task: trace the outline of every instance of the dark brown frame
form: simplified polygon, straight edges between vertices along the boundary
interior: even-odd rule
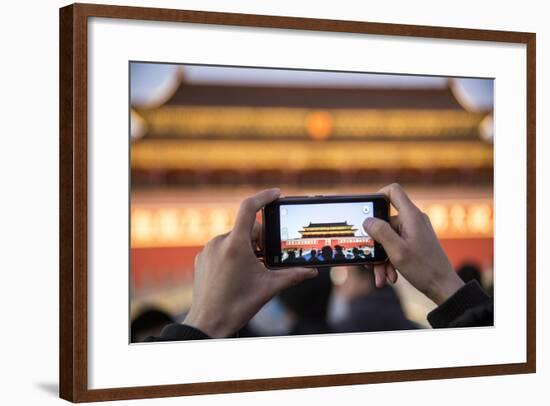
[[[531,373],[536,372],[536,276],[535,251],[536,233],[535,138],[536,116],[536,69],[536,35],[531,33],[346,21],[225,13],[83,4],[74,4],[60,9],[60,238],[60,397],[75,402],[99,401],[282,389],[467,377],[510,374]],[[527,171],[527,297],[526,362],[522,363],[393,371],[212,382],[90,390],[87,383],[87,117],[87,22],[88,17],[96,17],[241,26],[246,27],[261,27],[384,35],[500,42],[527,44],[527,90]]]

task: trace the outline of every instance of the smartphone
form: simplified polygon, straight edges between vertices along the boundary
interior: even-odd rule
[[[387,259],[387,255],[383,247],[372,239],[363,228],[363,221],[369,217],[376,217],[388,221],[390,204],[384,195],[372,194],[373,195],[296,196],[279,198],[265,206],[263,210],[263,253],[265,266],[271,269],[299,266],[312,267],[384,263]]]

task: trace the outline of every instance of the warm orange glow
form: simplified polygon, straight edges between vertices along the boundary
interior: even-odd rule
[[[449,218],[448,207],[442,204],[433,204],[427,207],[426,212],[430,218],[430,220],[435,230],[445,230],[448,228]]]
[[[198,203],[189,202],[183,205],[174,206],[170,204],[149,206],[132,203],[131,220],[131,240],[132,248],[158,247],[195,247],[203,245],[214,236],[227,232],[232,228],[238,207],[238,201],[234,202],[220,202],[219,204],[206,207]],[[439,201],[421,201],[417,202],[422,210],[427,213],[439,238],[451,239],[456,238],[493,238],[493,214],[492,199],[487,199],[456,201],[443,200]]]
[[[488,199],[464,202],[438,202],[420,203],[420,208],[427,213],[434,228],[439,238],[477,238],[481,237],[486,238],[493,238],[493,210],[492,201]]]
[[[454,141],[442,142],[410,141],[403,147],[404,143],[397,141],[357,141],[335,142],[328,149],[324,143],[307,141],[294,141],[290,149],[288,141],[246,140],[228,140],[211,141],[195,140],[183,141],[171,140],[145,140],[131,144],[131,161],[132,169],[187,169],[222,170],[229,169],[244,170],[285,169],[289,170],[320,169],[358,170],[362,169],[429,168],[493,168],[493,149],[491,145],[478,141]]]
[[[472,207],[469,213],[468,218],[468,227],[475,232],[482,233],[486,233],[492,230],[492,206],[485,204],[480,204]]]
[[[309,113],[306,119],[306,124],[308,133],[312,139],[317,140],[324,140],[329,138],[331,134],[333,126],[333,119],[331,115],[327,112],[323,111]]]
[[[131,240],[132,248],[153,247],[188,246],[202,246],[210,239],[215,236],[229,231],[233,224],[237,207],[230,206],[212,208],[196,206],[174,207],[167,206],[159,207],[150,207],[132,208],[131,213]]]
[[[451,229],[460,232],[462,232],[468,228],[466,222],[467,216],[465,207],[459,204],[455,204],[450,207],[449,211],[449,215],[450,225]]]
[[[316,111],[306,108],[268,107],[239,107],[163,106],[161,108],[149,110],[140,110],[139,114],[144,118],[148,128],[148,137],[155,138],[168,134],[181,140],[206,136],[221,139],[238,139],[244,136],[260,139],[292,138],[301,139],[314,136],[353,139],[366,139],[374,137],[385,137],[395,139],[422,137],[451,139],[458,138],[469,138],[479,140],[479,124],[486,115],[481,113],[473,113],[461,110],[417,109],[332,109]]]

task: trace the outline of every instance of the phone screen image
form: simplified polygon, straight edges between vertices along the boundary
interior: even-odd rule
[[[363,227],[363,222],[374,215],[374,207],[373,202],[347,202],[341,203],[304,204],[281,205],[279,209],[280,227],[280,256],[282,264],[295,264],[350,263],[366,261],[375,257],[375,242],[366,232]]]

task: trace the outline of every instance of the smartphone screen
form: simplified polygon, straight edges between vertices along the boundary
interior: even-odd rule
[[[265,259],[267,266],[273,268],[295,266],[330,266],[351,264],[384,262],[387,258],[384,249],[370,237],[363,227],[365,219],[376,216],[387,220],[389,207],[386,199],[378,195],[363,196],[334,196],[290,198],[283,198],[267,206],[264,211]]]

